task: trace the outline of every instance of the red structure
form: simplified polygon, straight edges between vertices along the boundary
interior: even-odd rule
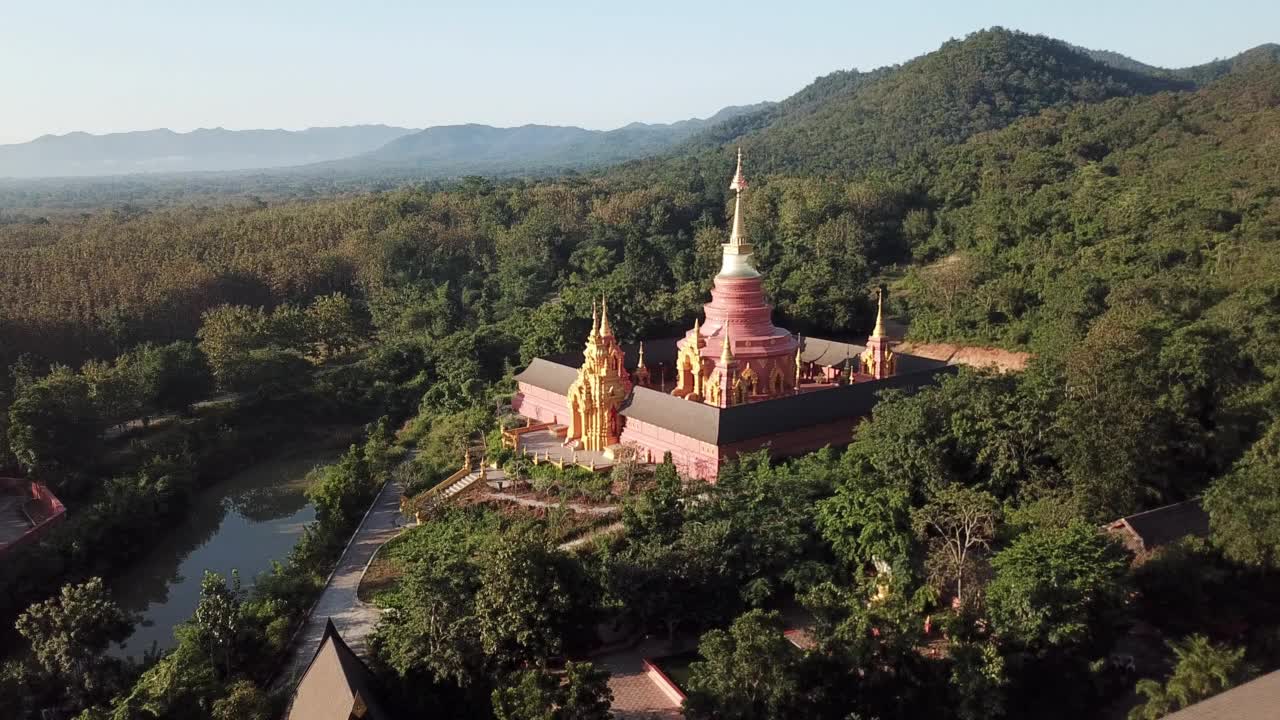
[[[680,338],[624,346],[595,323],[583,353],[535,360],[516,378],[519,386],[511,407],[533,422],[563,426],[565,447],[610,453],[616,445],[630,445],[651,463],[670,453],[683,474],[714,482],[722,463],[741,453],[767,448],[775,455],[794,455],[849,442],[856,423],[870,412],[879,391],[891,387],[914,388],[947,369],[944,362],[894,352],[883,321],[883,297],[879,297],[876,325],[865,346],[798,336],[776,326],[742,224],[742,193],[747,187],[739,151],[737,172],[729,188],[736,192],[733,225],[703,316]],[[593,417],[606,432],[583,432],[584,419]],[[669,392],[665,368],[673,369]],[[659,367],[656,384],[648,368]]]
[[[0,478],[0,557],[20,545],[37,540],[64,518],[65,508],[60,500],[42,483],[13,478]]]

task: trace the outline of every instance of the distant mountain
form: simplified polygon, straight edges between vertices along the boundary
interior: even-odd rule
[[[352,156],[377,148],[415,130],[381,125],[313,128],[301,131],[200,129],[183,134],[166,129],[96,135],[76,131],[62,136],[46,135],[26,143],[0,146],[0,176],[20,178],[239,170],[293,166]]]
[[[1002,128],[1016,120],[1055,106],[1194,87],[1189,79],[1158,76],[1113,66],[1080,53],[1062,41],[996,28],[945,43],[939,49],[900,65],[867,72],[839,71],[823,77],[778,104],[738,116],[696,135],[680,152],[709,152],[711,157],[727,158],[723,145],[740,143],[750,155],[756,172],[863,175],[912,163],[979,133]]]
[[[668,124],[633,123],[617,129],[604,131],[567,126],[529,125],[505,128],[474,124],[431,127],[396,139],[377,149],[352,158],[316,165],[313,169],[344,173],[373,173],[406,174],[423,178],[440,178],[464,175],[514,175],[596,167],[660,153],[682,142],[698,132],[741,115],[756,112],[769,107],[771,102],[752,105],[728,107],[705,119],[690,119]]]
[[[1229,58],[1216,60],[1198,65],[1181,68],[1163,68],[1147,64],[1113,51],[1089,49],[1077,46],[1070,47],[1110,67],[1151,76],[1184,80],[1192,82],[1199,86],[1212,82],[1230,74],[1247,70],[1260,65],[1280,62],[1280,45],[1268,43],[1256,47]]]

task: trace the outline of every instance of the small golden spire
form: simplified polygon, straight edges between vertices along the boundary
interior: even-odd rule
[[[736,173],[729,188],[735,192],[735,200],[734,217],[729,244],[734,247],[739,247],[744,244],[746,236],[743,226],[741,207],[741,192],[746,189],[748,185],[743,172],[741,147],[738,152]]]
[[[644,344],[642,340],[639,345],[639,357],[638,361],[637,370],[645,368],[644,355]]]
[[[731,340],[726,326],[722,332],[722,345],[720,361],[722,366],[727,366],[733,362],[734,358],[731,347]]]
[[[602,295],[601,302],[601,320],[600,335],[604,337],[612,336],[613,332],[610,326],[607,313],[607,298]]]
[[[740,145],[737,150],[737,167],[735,176],[731,182],[730,189],[740,193],[741,191],[746,189],[748,185],[743,172],[742,153]]]
[[[695,347],[702,347],[705,343],[705,342],[700,333],[700,319],[695,317],[695,323],[693,329],[693,334],[695,343]]]
[[[591,339],[595,339],[599,334],[599,321],[596,304],[594,298],[592,300],[592,328],[590,336]]]
[[[873,339],[880,339],[884,338],[883,316],[882,317],[883,307],[883,288],[877,288],[877,311],[876,322],[872,333],[870,337]]]

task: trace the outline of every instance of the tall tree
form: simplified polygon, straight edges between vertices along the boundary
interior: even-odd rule
[[[686,717],[693,719],[740,720],[769,720],[794,714],[799,710],[801,686],[799,674],[800,653],[783,635],[783,627],[778,613],[752,610],[738,618],[728,630],[713,630],[704,635],[699,644],[699,653],[704,660],[692,664],[684,709]]]
[[[1063,529],[1033,529],[1021,535],[992,558],[994,577],[986,589],[992,623],[996,632],[1033,650],[1076,647],[1105,636],[1122,602],[1123,584],[1127,564],[1123,549],[1088,523],[1076,522]]]
[[[64,697],[72,707],[81,708],[95,700],[102,700],[112,688],[112,663],[103,655],[111,643],[122,641],[132,629],[131,618],[110,597],[101,578],[93,578],[81,584],[64,586],[57,596],[31,606],[17,620],[16,629],[31,645],[33,661],[46,680],[65,693]]]
[[[988,549],[995,532],[999,516],[999,507],[995,498],[988,493],[970,488],[948,485],[937,491],[927,503],[913,514],[917,531],[930,545],[928,564],[935,579],[944,584],[954,582],[955,597],[963,604],[971,598],[966,593],[965,579],[975,574],[975,566],[983,552]]]
[[[1249,565],[1280,568],[1280,481],[1280,420],[1273,421],[1263,438],[1257,441],[1229,473],[1215,481],[1205,497],[1204,505],[1210,516],[1213,540],[1229,558]]]

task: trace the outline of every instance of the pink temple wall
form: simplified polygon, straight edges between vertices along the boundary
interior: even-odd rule
[[[569,425],[569,411],[566,397],[557,393],[521,382],[518,385],[518,391],[513,398],[511,405],[513,410],[523,416],[541,422],[553,422],[557,424]]]
[[[627,416],[619,442],[634,444],[648,451],[650,462],[661,462],[666,452],[671,452],[674,463],[681,474],[714,482],[718,473],[720,450],[717,446]]]

